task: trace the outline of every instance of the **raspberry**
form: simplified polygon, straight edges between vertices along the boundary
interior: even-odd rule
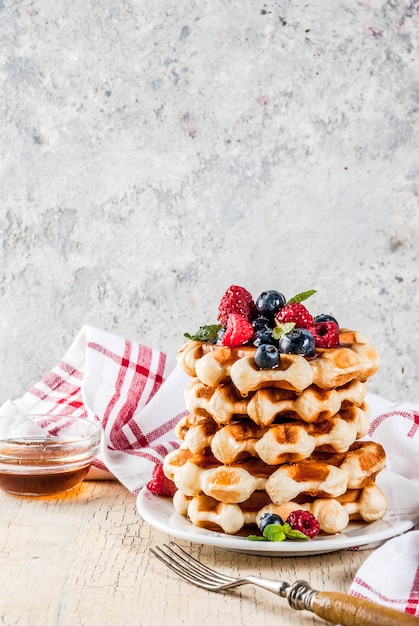
[[[312,334],[315,340],[315,345],[319,348],[323,348],[334,347],[339,346],[339,327],[335,322],[331,321],[322,322],[316,323],[313,326],[309,327],[309,330]]]
[[[298,302],[294,302],[285,304],[279,311],[276,316],[276,320],[280,323],[294,322],[297,328],[308,328],[313,325],[314,321],[312,316],[306,308],[305,306]]]
[[[309,511],[303,510],[298,510],[291,512],[286,521],[290,525],[292,529],[300,531],[311,539],[312,539],[318,534],[320,530],[320,526],[318,521]]]
[[[231,285],[224,294],[221,299],[218,310],[218,319],[221,324],[226,326],[229,315],[235,313],[250,321],[256,316],[256,308],[251,294],[241,286]]]
[[[225,332],[222,337],[222,345],[230,347],[237,347],[242,345],[248,341],[252,337],[254,330],[252,324],[241,316],[241,315],[233,313],[228,316],[228,318]]]
[[[151,480],[146,485],[147,489],[152,493],[157,496],[168,497],[172,497],[177,489],[174,482],[165,476],[162,463],[157,463],[154,467]]]

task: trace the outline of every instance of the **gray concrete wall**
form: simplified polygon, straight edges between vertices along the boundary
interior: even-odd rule
[[[381,353],[382,368],[370,383],[370,390],[395,400],[418,400],[418,285],[419,3],[398,0],[340,1],[179,0],[99,0],[0,0],[0,184],[1,266],[0,295],[0,401],[21,395],[59,360],[82,325],[87,323],[173,353],[183,343],[183,332],[214,321],[219,297],[230,283],[242,284],[256,295],[271,287],[291,296],[306,289],[318,289],[309,306],[313,313],[332,312],[344,326],[364,331]]]

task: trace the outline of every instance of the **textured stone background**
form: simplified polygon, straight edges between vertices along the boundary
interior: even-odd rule
[[[99,0],[0,0],[0,174],[1,180],[0,401],[21,395],[61,358],[84,323],[175,353],[185,332],[214,321],[219,297],[230,283],[242,284],[255,294],[274,287],[289,297],[310,287],[319,290],[309,304],[312,313],[331,312],[346,326],[364,331],[381,352],[382,369],[370,382],[370,390],[392,399],[418,400],[418,335],[419,43],[419,2],[406,0],[334,1],[185,0]]]

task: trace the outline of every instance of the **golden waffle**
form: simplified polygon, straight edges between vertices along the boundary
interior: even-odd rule
[[[220,346],[197,341],[187,341],[179,350],[177,354],[177,360],[186,373],[192,377],[196,377],[210,387],[214,387],[227,378],[229,369],[237,359],[253,354],[254,350],[248,347],[231,348],[224,346]]]
[[[369,420],[369,412],[365,404],[362,408],[354,407],[342,411],[326,422],[311,424],[299,423],[295,421],[274,424],[269,427],[256,429],[256,436],[260,434],[259,438],[255,437],[253,447],[250,438],[243,437],[245,444],[244,448],[246,452],[257,456],[266,463],[274,465],[299,461],[308,457],[316,450],[331,452],[345,452],[359,438],[363,436],[368,432]],[[224,463],[231,463],[235,461],[234,455],[239,456],[241,435],[241,421],[230,426],[226,426],[215,433],[211,446],[214,456]]]
[[[269,498],[265,492],[255,492],[245,501],[239,504],[227,504],[219,502],[213,498],[203,494],[193,497],[187,496],[178,489],[173,498],[174,509],[180,514],[188,518],[194,525],[217,531],[221,531],[230,534],[238,533],[244,526],[255,524],[257,515],[262,508],[270,504]]]
[[[268,501],[266,492],[256,492],[248,499],[240,504],[222,503],[207,495],[187,496],[179,490],[175,493],[173,500],[175,510],[180,514],[188,518],[194,525],[229,534],[237,534],[245,526],[257,523],[265,513],[277,513],[285,522],[290,512],[301,509],[307,510],[317,518],[321,531],[330,534],[338,533],[345,529],[351,519],[359,519],[369,522],[376,521],[384,516],[387,505],[386,499],[380,488],[371,480],[362,490],[349,490],[338,498],[316,498],[306,501],[290,501],[279,505]]]
[[[330,452],[345,452],[358,439],[362,437],[369,431],[369,410],[365,403],[360,407],[352,407],[341,411],[328,421],[312,424],[289,420],[263,428],[248,419],[236,419],[220,429],[210,416],[186,415],[177,425],[175,431],[177,436],[184,441],[184,445],[194,454],[203,453],[210,449],[212,453],[221,463],[230,464],[251,456],[258,457],[266,463],[273,465],[299,461],[310,456],[315,449]]]
[[[361,519],[367,522],[372,522],[382,518],[387,508],[387,499],[376,483],[372,480],[365,485],[362,489],[357,489],[349,490],[343,495],[338,497],[337,501],[344,507],[348,514],[350,520],[356,520]]]
[[[212,497],[221,502],[230,503],[236,503],[245,501],[257,490],[263,490],[269,476],[276,470],[278,466],[269,466],[258,459],[249,459],[244,463],[237,463],[227,466],[223,465],[211,455],[193,455],[188,449],[180,448],[171,452],[165,457],[163,465],[165,475],[175,482],[176,487],[189,496],[195,496],[203,493]]]
[[[362,380],[366,380],[375,374],[379,367],[379,356],[376,350],[369,343],[367,337],[358,331],[354,331],[346,329],[341,329],[340,334],[340,343],[344,346],[350,346],[353,351],[355,352],[360,360],[362,367],[362,376],[358,377]]]
[[[248,416],[257,424],[264,426],[270,425],[276,417],[285,414],[289,414],[308,423],[323,421],[332,417],[342,408],[353,405],[361,406],[366,394],[366,383],[358,380],[351,381],[345,385],[335,389],[323,390],[313,384],[298,394],[292,391],[278,388],[264,388],[248,394],[246,398],[242,397],[232,383],[226,382],[214,388],[201,383],[198,378],[194,378],[185,391],[185,399],[187,408],[191,413],[201,415],[210,414],[219,425],[227,424],[234,416]]]
[[[365,487],[385,466],[385,453],[381,445],[371,441],[366,442],[355,442],[346,453],[334,454],[315,452],[309,458],[294,464],[283,464],[266,481],[265,488],[274,503],[280,504],[289,500],[293,500],[301,494],[311,495],[316,497],[327,496],[337,497],[345,493],[347,489],[357,489]],[[346,486],[340,491],[342,484]],[[332,466],[338,471],[332,471]]]
[[[311,458],[320,463],[326,462],[337,467],[348,475],[348,489],[355,489],[363,488],[369,481],[370,477],[375,477],[385,466],[386,457],[383,447],[379,444],[373,441],[358,441],[351,445],[348,453],[343,453],[329,454],[315,451]]]
[[[307,510],[318,519],[321,530],[328,534],[334,534],[345,529],[350,520],[362,520],[366,522],[372,522],[380,519],[384,516],[387,506],[387,499],[374,480],[370,480],[362,489],[348,490],[338,498],[312,498],[306,501],[302,500],[292,501],[281,504],[268,504],[257,513],[256,523],[265,513],[276,513],[286,520],[291,511],[300,509]]]
[[[186,448],[180,448],[169,453],[165,458],[163,466],[165,473],[185,495],[192,496],[204,494],[224,503],[239,503],[248,499],[255,491],[265,490],[274,504],[282,504],[301,495],[320,497],[336,497],[342,495],[349,489],[363,488],[385,465],[385,454],[383,448],[375,442],[355,442],[346,453],[339,454],[315,453],[309,458],[295,463],[287,463],[280,465],[269,465],[256,458],[252,458],[229,465],[222,465],[212,454],[196,455]]]
[[[313,384],[322,389],[330,389],[344,385],[352,380],[365,380],[377,371],[379,363],[378,354],[363,335],[355,331],[341,330],[340,335],[341,344],[338,348],[317,349],[315,358],[308,360],[303,356],[292,354],[282,354],[278,368],[259,370],[254,361],[255,348],[232,348],[194,341],[189,341],[178,351],[178,362],[189,375],[197,378],[208,387],[215,387],[229,378],[243,397],[251,392],[266,387],[277,387],[299,393]]]
[[[269,386],[275,386],[294,391],[300,392],[314,382],[312,372],[308,361],[303,357],[291,354],[282,356],[278,368],[260,371],[254,363],[254,348],[232,348],[193,341],[189,341],[179,351],[177,357],[180,364],[189,375],[197,378],[208,387],[215,387],[225,380],[231,379],[241,394],[245,397],[250,391]]]
[[[269,425],[279,415],[289,413],[308,423],[327,420],[334,416],[343,408],[354,405],[361,406],[366,394],[366,383],[358,380],[354,380],[342,386],[334,389],[324,390],[313,385],[307,388],[300,394],[275,388],[266,388],[256,391],[249,402],[248,414],[257,424]]]

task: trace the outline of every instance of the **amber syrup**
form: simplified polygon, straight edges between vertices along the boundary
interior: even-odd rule
[[[16,455],[16,441],[13,445],[13,458],[11,452],[11,447],[0,449],[0,488],[12,494],[34,496],[45,496],[57,494],[68,491],[80,484],[87,474],[91,465],[91,460],[85,460],[84,464],[81,457],[85,456],[86,450],[78,448],[72,450],[71,461],[68,457],[68,452],[62,442],[56,441],[47,444],[36,441],[18,443],[18,455]],[[78,454],[80,463],[76,462]],[[77,467],[73,466],[77,463]]]

